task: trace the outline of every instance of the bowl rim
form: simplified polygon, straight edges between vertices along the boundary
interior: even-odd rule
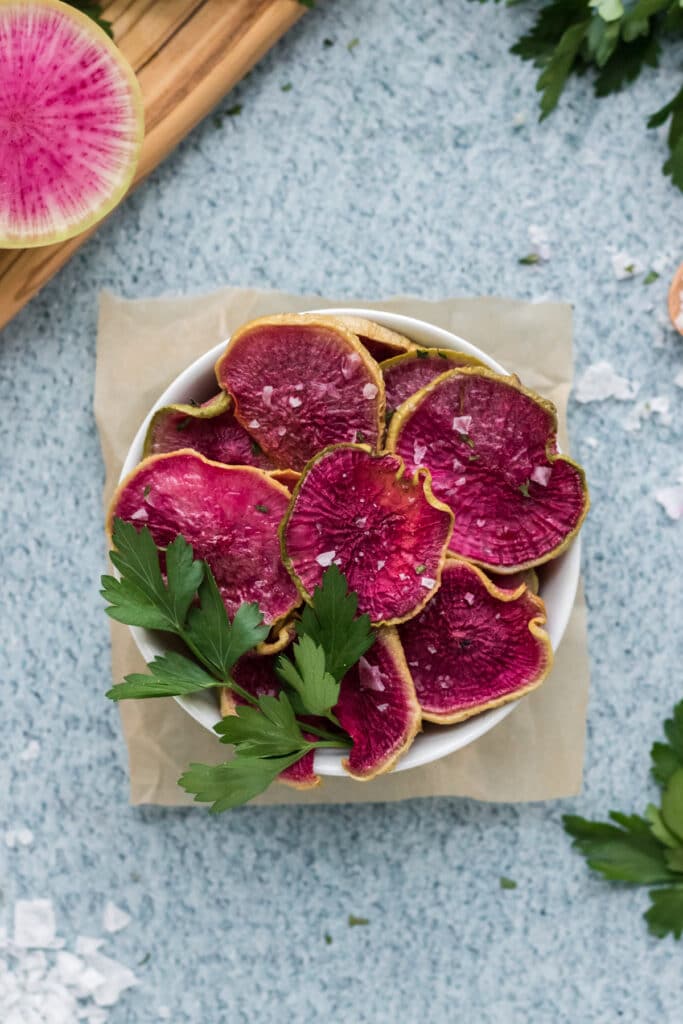
[[[419,733],[413,744],[391,771],[396,773],[432,763],[471,744],[504,720],[526,698],[522,698],[484,712],[462,722],[446,726],[435,726],[433,731]],[[420,319],[379,309],[350,306],[334,306],[300,311],[308,314],[353,316],[373,321],[427,347],[456,349],[477,357],[496,373],[509,375],[509,371],[484,351],[455,333]],[[231,335],[198,357],[175,377],[153,405],[139,427],[128,450],[119,478],[119,484],[143,458],[144,442],[153,414],[164,406],[184,401],[195,394],[197,381],[213,373],[214,365],[231,339]],[[565,632],[574,603],[579,581],[581,557],[581,539],[579,534],[564,552],[550,563],[554,568],[553,581],[554,603],[552,621],[549,614],[546,626],[555,653]],[[210,694],[201,694],[173,698],[186,713],[210,732],[220,717]],[[315,752],[315,772],[321,776],[338,777],[353,781],[341,766],[344,752],[325,749]],[[138,627],[129,627],[140,653],[148,661],[165,649],[149,631]]]

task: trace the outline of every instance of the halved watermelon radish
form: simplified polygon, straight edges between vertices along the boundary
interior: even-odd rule
[[[127,191],[135,170],[144,133],[142,98],[133,70],[116,46],[90,18],[58,0],[0,0],[0,248],[24,248],[61,242],[86,230],[111,211]]]

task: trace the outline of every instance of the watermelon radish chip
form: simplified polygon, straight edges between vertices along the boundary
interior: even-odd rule
[[[367,780],[390,770],[404,751],[408,749],[420,728],[421,714],[410,672],[395,627],[386,627],[378,630],[374,644],[359,661],[343,678],[338,702],[334,710],[340,723],[353,740],[353,746],[347,758],[341,762],[345,770],[356,779]]]
[[[578,531],[590,505],[583,470],[569,458],[557,454],[556,440],[557,418],[552,404],[522,387],[515,378],[501,377],[484,368],[465,367],[444,373],[402,404],[391,420],[386,447],[403,458],[410,473],[425,465],[431,471],[434,494],[454,511],[455,525],[450,544],[451,551],[498,572],[512,572],[546,562],[563,551]]]
[[[232,336],[226,351],[216,364],[218,384],[234,397],[236,418],[278,467],[299,470],[321,449],[333,443],[361,441],[375,447],[379,444],[384,422],[384,386],[378,366],[361,345],[356,336],[338,323],[308,315],[290,315],[260,319],[244,326]]]
[[[267,470],[273,469],[273,463],[264,454],[257,443],[235,419],[232,399],[223,391],[203,405],[178,404],[164,407],[154,414],[150,423],[144,445],[144,455],[173,452],[185,448],[190,448],[213,461],[234,465],[248,465]]]
[[[419,615],[399,627],[399,633],[424,719],[442,724],[450,724],[516,699],[539,685],[550,671],[553,656],[549,638],[544,629],[545,613],[543,602],[523,586],[514,591],[498,589],[477,567],[466,561],[449,557],[443,571],[441,588],[434,598]]]
[[[267,625],[280,624],[300,602],[298,593],[281,561],[278,534],[278,527],[287,509],[290,497],[288,489],[264,472],[253,467],[224,465],[210,461],[190,449],[172,453],[150,456],[141,462],[120,485],[112,502],[108,522],[110,530],[115,516],[140,527],[146,524],[158,548],[164,548],[179,534],[192,546],[196,558],[205,560],[211,568],[229,616],[233,618],[240,605],[247,602],[257,602]]]
[[[267,696],[277,697],[282,690],[282,685],[274,673],[276,658],[272,656],[259,657],[247,655],[242,657],[233,668],[232,675],[235,682],[254,697]],[[310,751],[278,776],[279,780],[296,788],[303,789],[312,788],[320,784],[320,778],[314,771],[314,751]],[[220,694],[221,715],[225,717],[236,715],[238,705],[246,703],[244,698],[225,687],[221,687]],[[300,720],[323,726],[330,724],[324,719],[302,716]],[[304,731],[303,735],[308,740],[314,741],[318,737]],[[220,725],[216,729],[220,733]]]
[[[386,411],[388,416],[405,401],[442,373],[459,366],[482,365],[477,358],[457,351],[430,348],[415,350],[384,361],[380,366],[384,380],[386,397]]]
[[[392,454],[375,455],[364,445],[340,445],[327,448],[310,461],[298,483],[281,530],[284,561],[305,599],[309,601],[314,588],[320,584],[325,568],[335,563],[345,576],[350,590],[358,594],[358,612],[368,614],[374,625],[395,623],[415,615],[437,591],[452,526],[452,515],[447,506],[432,497],[428,473],[421,472],[412,478],[405,474],[403,460]]]

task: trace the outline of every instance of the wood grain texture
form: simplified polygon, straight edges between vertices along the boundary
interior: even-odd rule
[[[139,184],[272,46],[307,9],[295,0],[113,0],[104,7],[104,16],[112,20],[115,40],[137,73],[144,99],[146,135],[132,188]],[[63,243],[35,249],[0,251],[0,329],[24,306],[98,227]]]

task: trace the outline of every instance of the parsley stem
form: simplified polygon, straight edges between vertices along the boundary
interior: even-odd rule
[[[316,726],[303,722],[299,719],[297,719],[302,729],[309,733],[334,742],[338,746],[345,746],[350,745],[349,741],[344,737],[339,736]]]
[[[310,745],[311,749],[326,748],[331,748],[338,749],[341,747],[346,747],[350,748],[353,744],[349,741],[344,741],[340,739],[334,739],[336,740],[324,741],[316,741]]]
[[[235,682],[231,677],[227,680],[224,680],[222,684],[230,689],[248,703],[255,706],[258,706],[258,699],[248,691]]]
[[[339,729],[343,729],[340,722],[334,714],[332,710],[330,710],[326,713],[325,717],[331,722]]]

